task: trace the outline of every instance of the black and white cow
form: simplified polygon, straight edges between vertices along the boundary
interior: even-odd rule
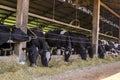
[[[1,53],[0,54],[4,56],[5,55],[9,55],[13,53],[11,53],[14,49],[14,44],[18,42],[22,42],[30,40],[29,39],[28,35],[24,33],[21,29],[14,27],[4,25],[0,25],[0,49]]]
[[[80,54],[81,58],[81,59],[86,60],[87,58],[87,54],[88,54],[90,58],[93,58],[93,54],[94,56],[93,51],[93,47],[90,40],[84,35],[79,33],[71,32],[69,32],[69,33],[71,37],[72,46],[77,54]]]
[[[30,66],[36,66],[36,61],[39,54],[41,55],[41,61],[43,65],[43,66],[48,67],[48,64],[50,60],[51,56],[50,52],[48,51],[46,43],[44,34],[42,34],[44,33],[38,30],[32,29],[30,30],[38,37],[36,39],[32,39],[31,41],[27,43],[27,50],[30,63]],[[28,33],[29,37],[31,34],[31,33],[29,30]]]
[[[5,25],[0,25],[0,45],[4,44],[2,43],[8,43],[6,42],[10,43],[11,41],[14,42],[21,42],[29,40],[29,39],[28,35],[23,32],[23,31],[18,28],[14,27],[10,27]]]
[[[54,47],[58,48],[57,49],[57,54],[61,54],[61,48],[64,48],[65,49],[64,56],[65,58],[63,59],[67,62],[69,62],[69,58],[71,54],[72,49],[71,42],[69,35],[69,32],[68,32],[64,30],[52,30],[54,31],[50,31],[45,34],[45,37],[47,42],[49,46],[53,48]]]
[[[116,43],[112,41],[108,41],[109,46],[110,50],[113,55],[118,56],[119,52],[117,46],[118,46],[117,43]]]
[[[115,48],[119,54],[120,52],[120,44],[116,42],[115,42],[114,46],[115,44]]]
[[[117,56],[119,52],[117,43],[114,43],[113,41],[99,40],[99,44],[98,49],[99,57],[101,58],[105,58],[103,57],[107,54],[112,54],[116,56]]]
[[[93,57],[93,49],[92,45],[90,41],[85,35],[76,33],[74,32],[70,32],[63,30],[53,30],[55,31],[50,31],[47,33],[46,34],[46,40],[49,46],[52,47],[58,47],[56,48],[60,50],[63,46],[65,50],[65,61],[69,61],[69,58],[71,54],[73,49],[74,49],[74,52],[79,53],[77,54],[81,54],[80,55],[83,60],[86,60],[87,56],[87,52],[92,59]]]

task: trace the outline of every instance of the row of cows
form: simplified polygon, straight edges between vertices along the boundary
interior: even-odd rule
[[[30,66],[35,66],[37,65],[36,61],[39,54],[41,57],[41,63],[45,66],[47,67],[51,58],[52,55],[55,50],[56,55],[57,54],[62,54],[62,52],[64,56],[64,60],[67,62],[69,62],[70,55],[75,53],[80,55],[81,59],[86,60],[88,55],[91,58],[95,57],[94,56],[94,46],[92,44],[90,39],[84,35],[79,33],[73,32],[62,30],[56,30],[50,31],[44,34],[44,33],[38,30],[34,29],[28,30],[27,34],[23,33],[20,29],[14,27],[13,26],[11,31],[11,28],[3,25],[0,25],[0,48],[2,51],[2,48],[8,41],[19,42],[27,41],[27,45],[26,49],[28,54],[28,58],[30,62]],[[108,42],[104,40],[99,40],[98,53],[98,57],[100,58],[104,58],[105,54],[113,53],[114,54],[117,56],[119,53],[120,48],[119,44],[115,43],[110,41]],[[29,37],[33,36],[33,32],[36,36],[36,38],[31,38]],[[15,46],[13,45],[9,45],[13,47]]]

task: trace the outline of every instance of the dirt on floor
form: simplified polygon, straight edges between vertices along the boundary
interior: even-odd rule
[[[118,62],[116,62],[107,64],[103,64],[98,66],[93,66],[95,67],[91,66],[82,68],[73,70],[67,71],[63,73],[58,74],[49,76],[44,76],[37,78],[33,79],[36,80],[101,80],[107,77],[120,72],[120,61]]]

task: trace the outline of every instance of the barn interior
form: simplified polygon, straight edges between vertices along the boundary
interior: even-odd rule
[[[90,36],[92,36],[92,33],[91,33],[93,25],[92,23],[93,19],[93,0],[30,0],[29,3],[29,11],[28,16],[29,14],[27,27],[30,28],[36,28],[45,32],[50,31],[48,30],[64,29],[84,34]],[[120,9],[119,11],[120,5],[119,6],[120,1],[118,0],[101,0],[102,4],[100,10],[100,38],[103,39],[118,41],[119,37],[119,15],[112,14],[115,13],[120,14]],[[17,4],[17,0],[1,0],[0,3],[0,23],[6,25],[12,26],[16,26],[16,14]],[[110,10],[107,9],[103,6],[106,6],[110,8]],[[115,12],[111,13],[111,11],[112,10]]]
[[[65,29],[71,31],[80,33],[84,34],[88,36],[92,36],[92,32],[93,26],[92,22],[93,20],[93,0],[76,0],[79,2],[74,2],[75,0],[30,0],[29,9],[29,14],[27,27],[30,28],[36,28],[42,31],[47,32],[51,30],[61,29]],[[101,3],[100,16],[101,16],[100,19],[100,39],[103,39],[116,41],[120,41],[120,20],[119,22],[120,14],[120,0],[101,0],[102,4]],[[16,14],[17,5],[17,1],[20,1],[18,0],[0,0],[0,24],[2,24],[10,26],[16,26],[16,20],[17,12]],[[4,73],[5,77],[2,78],[15,78],[12,76],[17,75],[14,73],[18,73],[18,75],[16,78],[17,80],[19,75],[20,80],[21,78],[22,80],[24,76],[26,80],[27,77],[31,78],[32,77],[31,74],[38,75],[43,71],[42,75],[46,74],[44,73],[48,69],[45,68],[45,71],[44,70],[43,68],[35,68],[31,69],[29,66],[30,69],[27,69],[26,66],[21,69],[20,68],[15,65],[15,68],[14,66],[10,66],[12,65],[11,62],[7,65],[1,65],[2,67],[2,74],[4,70],[8,73]],[[53,65],[48,68],[54,72],[59,71],[61,68],[56,65],[55,68],[56,69],[58,70],[53,70]],[[14,53],[14,50],[13,52],[9,52],[12,50],[10,48],[8,52],[6,48],[6,54],[2,54],[4,55]],[[88,64],[90,65],[94,65],[93,59],[92,61],[91,58]],[[99,60],[94,59],[95,61],[95,63],[101,63],[100,60],[104,61],[101,59],[97,59]],[[25,72],[25,74],[24,75],[21,71],[26,72],[27,72],[27,74],[31,73],[28,77]],[[68,66],[71,67],[70,65],[72,65],[70,63],[66,65],[66,62],[64,67]],[[108,60],[113,62],[113,60],[110,56]],[[81,63],[83,62],[79,61],[80,62],[78,66],[82,66]],[[66,68],[62,68],[62,72],[64,70],[66,70]],[[51,73],[51,71],[47,71],[46,73]],[[12,47],[10,46],[14,43],[10,43],[9,46]],[[11,58],[8,59],[8,58],[4,60],[7,61]],[[107,63],[106,59],[103,63]],[[74,61],[77,62],[74,64],[78,64],[78,61]],[[12,57],[12,59],[17,59],[14,57]],[[116,57],[116,59],[119,59],[119,57]],[[8,75],[10,71],[10,76],[8,76]],[[111,65],[110,67],[115,67]],[[19,70],[17,69],[20,69],[20,73]],[[0,59],[4,59],[2,58],[0,58]],[[22,74],[22,75],[20,74],[21,72]],[[0,54],[2,53],[1,51]],[[56,63],[59,64],[58,62]],[[74,65],[72,62],[71,63]],[[51,79],[51,74],[50,77]],[[21,0],[23,1],[25,0]]]
[[[28,27],[30,28],[34,28],[36,27],[46,32],[47,31],[57,29],[65,29],[73,31],[76,31],[85,34],[92,35],[90,34],[89,34],[92,29],[92,25],[93,9],[93,0],[84,0],[78,1],[77,6],[75,4],[74,0],[38,0],[30,0],[29,8],[29,12],[40,16],[46,17],[52,20],[56,20],[62,22],[66,24],[74,25],[74,26],[76,27],[71,27],[69,25],[65,25],[57,23],[54,21],[46,20],[43,18],[40,19],[40,18],[34,16],[30,16],[29,14]],[[119,18],[117,17],[109,11],[102,6],[101,5],[100,14],[101,15],[100,22],[100,33],[107,35],[108,38],[117,39],[119,35]],[[0,1],[0,23],[3,24],[8,25],[12,25],[10,26],[16,25],[16,14],[15,10],[17,6],[17,0],[4,0]],[[120,3],[119,0],[101,0],[101,1],[112,9],[117,13],[120,14],[120,10],[117,10],[120,8],[119,3]],[[11,10],[5,9],[6,6],[7,7],[11,8]],[[77,27],[76,26],[80,28],[84,28],[85,29],[80,29],[74,28]],[[104,39],[106,37],[105,35]],[[2,8],[3,6],[4,8]]]

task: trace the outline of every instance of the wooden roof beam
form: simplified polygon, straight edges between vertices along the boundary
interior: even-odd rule
[[[120,15],[117,13],[112,9],[105,4],[104,4],[101,0],[100,5],[109,11],[117,17],[120,18]]]
[[[11,11],[16,12],[16,9],[15,8],[7,7],[9,6],[0,5],[0,8],[3,9]]]
[[[52,19],[41,16],[31,13],[28,14],[31,16],[33,16],[41,19],[55,23],[57,23],[61,25],[68,26],[72,28],[76,28],[79,29],[90,32],[92,31],[81,27],[80,27],[72,25],[59,21]]]
[[[45,11],[43,11],[42,15],[45,15],[51,12],[50,11],[54,12],[53,11],[53,7],[51,8],[49,8]],[[61,4],[58,4],[55,8],[56,11],[60,6],[61,8]],[[32,22],[32,20],[29,22],[28,23]],[[35,20],[35,19],[36,18],[32,19]],[[52,14],[53,14],[53,13],[52,12]]]
[[[74,28],[79,29],[90,32],[92,31],[90,30],[79,27],[74,26],[63,22],[58,21],[51,19],[41,16],[31,13],[28,13],[28,15],[34,17],[38,18],[49,21],[60,24],[66,26],[67,26]],[[11,11],[16,12],[16,9],[2,5],[0,5],[0,8],[3,9]],[[117,39],[118,39],[118,38],[111,36],[109,36],[105,34],[99,33],[99,34],[110,38]]]

